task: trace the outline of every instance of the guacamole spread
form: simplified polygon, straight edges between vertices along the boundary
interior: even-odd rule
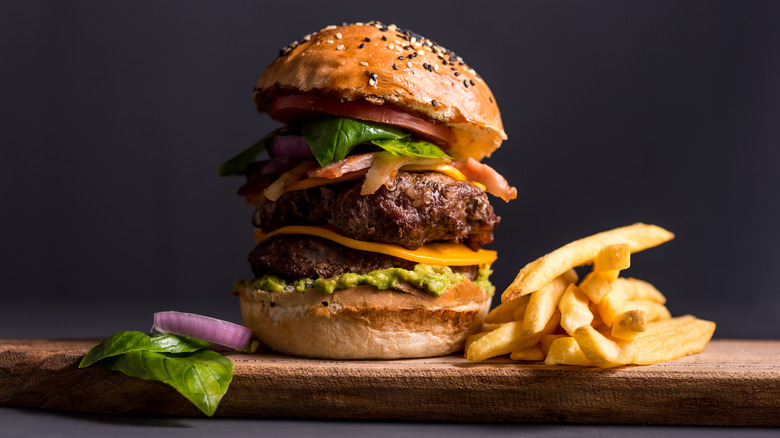
[[[290,282],[273,275],[266,275],[255,280],[238,282],[237,288],[249,287],[272,292],[278,292],[291,289],[300,292],[312,289],[322,294],[331,294],[336,290],[349,288],[360,285],[370,285],[382,290],[396,288],[398,282],[408,283],[434,296],[439,296],[451,287],[463,281],[465,277],[452,271],[451,267],[422,264],[417,264],[412,271],[399,268],[391,268],[372,271],[363,274],[345,273],[331,278],[301,279]],[[479,268],[478,276],[473,282],[484,289],[490,297],[494,294],[495,287],[489,282],[489,277],[492,272],[490,265],[484,265]]]

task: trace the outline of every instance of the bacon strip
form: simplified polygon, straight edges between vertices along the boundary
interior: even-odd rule
[[[487,192],[502,199],[507,202],[517,197],[517,191],[515,187],[510,186],[506,179],[494,169],[487,165],[479,162],[470,157],[467,162],[453,162],[452,165],[462,172],[468,179],[481,183],[486,187]]]
[[[334,179],[343,176],[344,174],[370,168],[373,165],[376,158],[376,153],[365,153],[351,156],[340,161],[332,163],[326,166],[308,171],[306,176],[310,178],[321,178]]]

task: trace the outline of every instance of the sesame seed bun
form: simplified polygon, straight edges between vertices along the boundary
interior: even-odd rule
[[[495,151],[506,137],[495,97],[480,76],[458,56],[432,41],[411,32],[373,22],[372,23],[331,26],[309,35],[281,50],[278,58],[269,65],[258,81],[254,97],[260,111],[270,111],[274,98],[285,94],[298,93],[329,97],[342,102],[361,103],[373,106],[390,107],[445,127],[450,135],[436,142],[457,160],[475,159],[480,160]]]
[[[399,290],[379,290],[371,286],[359,286],[324,295],[312,290],[303,293],[294,291],[270,292],[245,288],[238,291],[243,322],[260,342],[277,352],[299,356],[329,359],[390,359],[440,356],[462,350],[467,336],[478,330],[492,302],[483,289],[466,279],[436,298],[414,287],[402,284]]]

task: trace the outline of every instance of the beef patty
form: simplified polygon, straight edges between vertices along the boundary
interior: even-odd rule
[[[398,244],[410,249],[416,249],[428,242],[437,241],[463,242],[474,250],[493,241],[493,231],[500,220],[490,204],[486,193],[471,183],[455,180],[448,176],[437,172],[399,172],[393,184],[383,186],[372,195],[360,195],[362,181],[335,184],[299,191],[286,192],[275,202],[265,200],[256,210],[253,216],[253,225],[267,231],[287,225],[330,225],[346,236],[359,240]]]
[[[412,270],[417,263],[391,256],[348,248],[323,238],[303,235],[278,235],[261,242],[247,255],[254,274],[258,278],[264,275],[271,274],[290,280],[305,278],[328,278],[347,272],[362,274],[374,270],[395,267]],[[452,267],[453,271],[458,272],[473,281],[478,272],[478,266]]]

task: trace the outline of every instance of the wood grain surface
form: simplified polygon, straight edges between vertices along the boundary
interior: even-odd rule
[[[336,361],[304,359],[272,354],[227,354],[235,364],[233,381],[215,416],[271,418],[319,418],[448,421],[688,425],[780,426],[780,341],[739,341],[713,340],[701,354],[662,364],[606,370],[588,368],[512,363],[502,358],[474,365],[458,355],[425,359],[385,361]],[[114,414],[202,416],[200,412],[166,384],[131,378],[100,366],[77,369],[78,360],[98,339],[31,339],[23,340],[0,340],[0,405]]]

